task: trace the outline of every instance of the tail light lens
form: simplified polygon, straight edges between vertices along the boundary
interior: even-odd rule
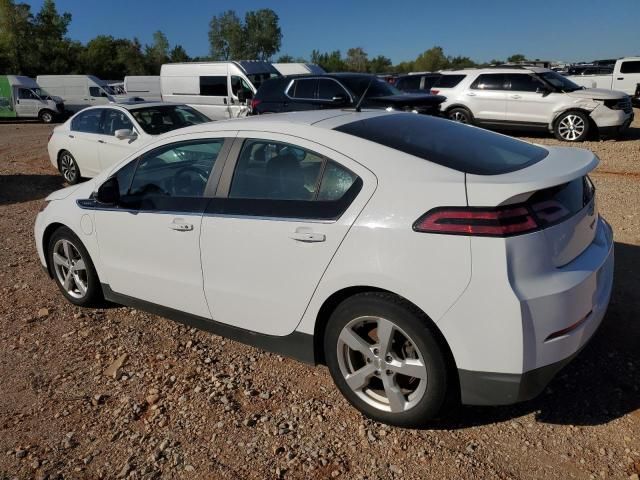
[[[254,98],[251,101],[251,110],[255,112],[256,107],[261,103],[261,100]]]
[[[439,90],[437,89],[433,89],[433,88],[430,90],[431,94],[437,95],[439,92]]]
[[[493,208],[453,207],[436,208],[428,212],[417,220],[413,226],[414,231],[425,233],[435,233],[461,235],[478,236],[504,237],[527,233],[538,229],[539,227],[531,211],[525,206],[513,206]]]

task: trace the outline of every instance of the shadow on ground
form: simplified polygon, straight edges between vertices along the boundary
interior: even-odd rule
[[[42,199],[54,191],[65,187],[62,176],[58,175],[18,174],[2,174],[0,177],[0,206]]]
[[[546,390],[536,399],[509,407],[461,407],[450,413],[447,418],[431,424],[428,428],[457,429],[505,421],[534,412],[536,420],[544,423],[588,426],[604,424],[640,409],[640,294],[640,246],[615,243],[615,265],[614,288],[609,308],[601,326],[588,346],[566,367],[555,377]]]

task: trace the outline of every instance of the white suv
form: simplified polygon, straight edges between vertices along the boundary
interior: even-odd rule
[[[443,72],[443,76],[455,79],[451,88],[433,87],[432,93],[446,96],[447,100],[442,105],[442,109],[450,119],[464,123],[470,123],[493,128],[542,129],[553,132],[558,139],[573,142],[585,140],[591,131],[596,130],[600,136],[615,135],[628,128],[634,117],[630,99],[624,92],[601,89],[584,89],[565,77],[548,69],[531,67],[477,69]]]

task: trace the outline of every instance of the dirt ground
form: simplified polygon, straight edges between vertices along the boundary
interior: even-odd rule
[[[46,144],[51,127],[34,123],[0,123],[0,480],[16,478],[198,478],[259,479],[282,478],[416,479],[433,478],[566,479],[609,478],[639,480],[640,455],[640,123],[638,119],[623,139],[581,144],[597,153],[603,161],[593,175],[601,212],[613,226],[616,240],[616,269],[613,299],[602,326],[589,346],[561,372],[538,399],[514,406],[497,408],[462,407],[424,430],[402,430],[367,421],[339,395],[325,367],[314,368],[129,308],[79,309],[66,302],[52,281],[43,274],[35,251],[32,228],[43,197],[64,185],[47,159]],[[125,361],[115,379],[103,372],[119,357]],[[529,140],[547,144],[560,143],[542,134]]]

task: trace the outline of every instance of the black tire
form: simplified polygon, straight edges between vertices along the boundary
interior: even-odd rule
[[[447,118],[451,120],[459,123],[468,124],[473,124],[473,116],[471,112],[467,109],[462,107],[457,107],[451,109],[447,111]]]
[[[64,150],[59,153],[58,162],[58,166],[59,170],[63,177],[69,185],[74,185],[80,182],[82,178],[80,170],[78,165],[73,156],[70,152]]]
[[[443,351],[428,319],[414,307],[399,297],[385,293],[371,292],[355,295],[340,303],[329,319],[324,336],[324,350],[326,362],[335,384],[348,401],[368,418],[384,423],[404,427],[418,427],[436,417],[441,411],[447,398],[450,376]],[[383,352],[377,357],[364,361],[359,360],[359,353],[346,347],[345,342],[339,338],[345,327],[352,325],[357,328],[362,318],[373,318],[378,317],[391,323],[395,329],[391,341],[393,357],[386,356],[386,363],[381,364]],[[423,364],[426,375],[423,380],[390,372],[390,358],[394,362],[398,360],[418,360]],[[346,370],[352,369],[351,379],[364,369],[377,368],[365,387],[355,390],[347,384],[344,371],[346,363]],[[393,407],[388,398],[386,380],[392,387],[403,389],[400,394],[406,408],[390,411]],[[381,346],[380,337],[375,338],[359,335],[360,339],[370,339],[367,343],[373,354],[377,351],[376,345]],[[410,342],[413,357],[396,358],[397,351],[404,352]],[[385,397],[379,397],[381,384]],[[384,399],[388,401],[388,410],[385,411]],[[362,366],[354,368],[354,363],[359,361]],[[365,329],[370,328],[364,320]],[[383,375],[391,375],[384,380]],[[375,329],[377,335],[379,322]],[[356,330],[345,329],[352,333]]]
[[[55,116],[54,112],[44,109],[46,110],[42,110],[39,114],[39,119],[44,123],[48,124],[53,122],[55,118]]]
[[[48,264],[58,287],[68,301],[76,305],[84,307],[96,306],[102,303],[103,299],[100,281],[89,254],[79,238],[68,227],[60,227],[52,234],[46,247]],[[65,272],[69,272],[69,268],[59,264],[60,260],[70,256],[74,260],[66,264],[80,267],[79,260],[82,260],[84,269],[80,268],[71,274],[69,288],[66,288],[62,278],[66,278]],[[70,255],[65,254],[65,247],[63,242],[68,242],[73,248]],[[82,282],[85,286],[84,294],[78,282]],[[54,258],[54,253],[58,254],[62,252],[62,257]],[[75,290],[71,294],[69,289]]]
[[[588,115],[580,111],[567,111],[560,115],[556,120],[554,124],[554,135],[558,140],[570,142],[581,142],[586,140],[589,134],[590,126],[590,119]]]

